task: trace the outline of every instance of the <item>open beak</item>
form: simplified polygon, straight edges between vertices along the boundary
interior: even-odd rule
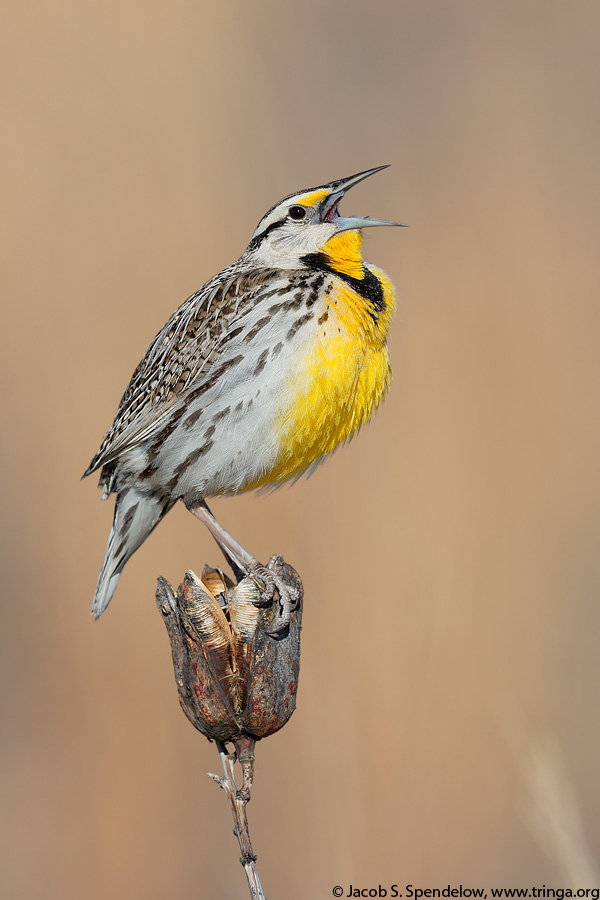
[[[322,214],[322,221],[335,223],[338,232],[360,229],[373,226],[394,226],[407,227],[397,222],[357,216],[343,217],[338,214],[338,204],[348,190],[365,179],[389,166],[383,165],[359,173],[350,177],[333,182],[328,186],[329,192],[323,203]]]

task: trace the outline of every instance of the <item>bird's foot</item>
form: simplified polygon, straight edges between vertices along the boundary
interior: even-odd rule
[[[278,556],[272,556],[267,567],[260,564],[253,566],[249,574],[252,579],[261,591],[261,600],[255,601],[257,606],[266,606],[273,605],[273,614],[264,631],[275,637],[288,629],[290,623],[292,612],[297,606],[302,597],[302,586],[296,573]]]
[[[260,591],[260,599],[254,600],[254,605],[259,606],[266,606],[270,605],[273,599],[276,586],[273,574],[268,568],[260,563],[257,563],[248,569],[248,575],[256,585]]]

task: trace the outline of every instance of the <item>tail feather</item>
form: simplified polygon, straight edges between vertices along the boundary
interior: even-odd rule
[[[109,538],[103,565],[99,576],[91,612],[96,620],[100,617],[108,605],[114,593],[121,573],[127,561],[141,545],[175,502],[163,497],[140,492],[133,488],[126,488],[117,493],[113,524]]]

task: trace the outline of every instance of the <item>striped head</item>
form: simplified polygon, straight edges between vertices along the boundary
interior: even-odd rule
[[[362,260],[360,255],[361,231],[364,227],[394,225],[399,223],[365,217],[354,216],[346,217],[340,215],[337,207],[347,191],[356,184],[387,166],[380,166],[334,182],[290,195],[274,206],[260,221],[242,258],[254,266],[282,269],[296,269],[313,266],[315,259],[321,256],[334,270],[338,269],[337,261],[351,267],[361,268]]]

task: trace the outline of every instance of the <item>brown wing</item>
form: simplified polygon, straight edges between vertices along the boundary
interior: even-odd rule
[[[190,383],[198,384],[205,378],[230,341],[240,331],[234,324],[253,303],[280,274],[270,270],[240,270],[239,264],[234,264],[213,278],[179,307],[154,339],[135,371],[121,399],[113,425],[87,469],[83,477],[115,460],[124,452],[142,443],[154,433]]]

